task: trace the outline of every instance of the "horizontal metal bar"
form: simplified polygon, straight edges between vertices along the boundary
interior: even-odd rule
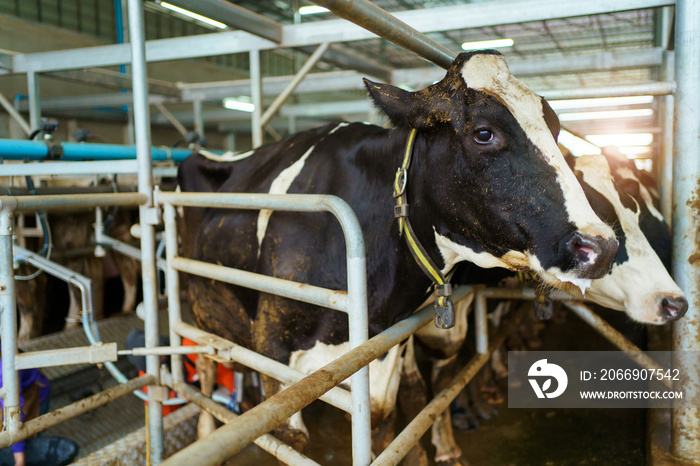
[[[535,3],[528,0],[494,0],[496,1],[396,12],[392,14],[395,18],[423,33],[496,26],[504,24],[519,23],[660,7],[674,5],[674,0],[619,0],[615,2],[604,0],[594,0],[583,2],[576,0],[541,0]],[[257,50],[315,45],[325,42],[344,42],[376,38],[374,34],[344,20],[328,20],[282,26],[282,43],[261,38],[244,31],[222,32],[167,39],[146,41],[146,58],[149,62],[231,54]],[[90,67],[104,67],[130,63],[130,44],[116,44],[103,46],[27,54],[20,54],[12,57],[14,72],[39,72]]]
[[[279,43],[282,41],[282,26],[281,24],[266,17],[229,2],[218,0],[170,0],[171,3],[180,7],[207,17],[212,18],[234,28],[246,31],[266,39]]]
[[[111,193],[109,194],[90,194],[31,196],[0,196],[0,207],[7,205],[18,211],[54,210],[65,209],[88,208],[114,206],[137,206],[146,203],[146,195],[138,193]]]
[[[309,405],[314,400],[384,353],[433,319],[435,305],[431,304],[340,357],[287,389],[274,395],[264,402],[203,439],[187,447],[163,462],[163,466],[185,464],[197,464],[202,466],[220,464],[251,443],[262,434],[269,431],[294,413]],[[455,301],[462,299],[469,293],[473,291],[473,287],[458,287],[453,294]]]
[[[278,459],[286,464],[292,464],[296,466],[314,466],[319,464],[298,452],[288,445],[270,434],[263,434],[254,441],[255,444]],[[177,393],[186,398],[221,421],[227,423],[238,417],[237,415],[204,395],[192,387],[184,383],[180,383],[172,387]]]
[[[0,432],[0,449],[18,442],[58,424],[78,416],[131,393],[155,382],[155,376],[148,374],[118,385],[69,405],[50,412],[23,424],[15,435],[7,431]]]
[[[171,262],[171,266],[177,270],[204,277],[222,281],[231,284],[241,286],[263,292],[276,294],[288,298],[348,313],[348,298],[347,291],[341,290],[336,291],[255,273],[180,257],[176,257]]]
[[[72,175],[115,174],[134,174],[138,172],[137,160],[113,160],[108,162],[102,162],[91,161],[24,163],[8,163],[0,164],[0,176],[11,176]],[[173,177],[177,176],[177,167],[163,167],[153,166],[153,175],[163,177]]]
[[[470,361],[455,377],[446,388],[436,394],[435,398],[427,405],[374,461],[372,466],[397,465],[405,455],[419,440],[435,421],[440,414],[447,409],[449,405],[454,399],[490,358],[491,354],[502,345],[508,335],[512,333],[530,310],[530,306],[520,306],[500,327],[496,334],[492,336],[486,353],[474,356]]]
[[[184,354],[215,354],[216,350],[212,347],[207,345],[198,345],[196,346],[184,346],[174,347],[168,346],[162,347],[138,348],[134,348],[127,350],[121,350],[117,351],[117,355],[131,355],[136,356],[159,355]]]
[[[650,82],[652,83],[628,84],[613,86],[571,89],[551,90],[546,90],[538,91],[546,100],[574,99],[612,97],[634,96],[641,95],[670,95],[674,93],[676,87],[675,82]]]
[[[266,357],[220,337],[216,337],[218,346],[227,346],[218,350],[216,361],[220,362],[232,360],[291,386],[308,375],[295,370],[284,364]],[[346,412],[352,412],[350,393],[346,390],[338,387],[334,387],[319,399],[333,406]],[[185,323],[179,323],[173,329],[182,336],[198,342],[205,341],[210,337],[214,336]]]
[[[35,351],[17,354],[15,365],[17,370],[75,364],[98,364],[106,362],[116,362],[118,358],[116,343],[106,343],[91,346],[46,350],[48,351]]]

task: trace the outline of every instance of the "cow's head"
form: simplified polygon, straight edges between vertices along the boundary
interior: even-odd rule
[[[482,267],[503,267],[513,270],[534,270],[546,283],[562,288],[572,287],[587,288],[591,280],[606,275],[618,248],[613,231],[596,216],[556,143],[559,127],[558,119],[545,100],[531,91],[511,74],[502,55],[494,50],[459,54],[443,80],[421,91],[408,92],[386,84],[366,83],[375,104],[391,119],[395,126],[416,128],[419,133],[408,185],[411,204],[411,216],[415,230],[430,228],[448,270],[459,261],[468,260]]]
[[[620,246],[610,273],[601,279],[594,281],[586,297],[601,305],[626,312],[633,319],[643,323],[660,324],[680,318],[686,312],[688,305],[683,293],[669,274],[666,267],[649,241],[656,244],[661,255],[668,254],[671,241],[670,231],[652,201],[652,195],[644,184],[640,182],[636,169],[631,161],[625,158],[607,158],[601,155],[577,157],[574,162],[574,170],[592,206],[601,218],[614,227]]]

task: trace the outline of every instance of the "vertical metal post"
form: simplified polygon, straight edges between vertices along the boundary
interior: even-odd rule
[[[672,222],[673,202],[673,159],[674,115],[674,99],[673,95],[660,96],[661,106],[661,120],[660,124],[661,128],[660,154],[658,176],[659,184],[660,206],[663,217],[669,224]],[[669,81],[673,80],[674,56],[673,52],[665,51],[663,58],[663,63],[661,72],[663,81]]]
[[[37,73],[33,71],[29,71],[27,74],[27,81],[29,105],[30,127],[31,125],[32,130],[38,129],[41,119],[40,94],[39,81],[39,77]]]
[[[675,76],[677,87],[675,98],[674,191],[673,230],[673,276],[685,293],[689,303],[689,310],[685,317],[674,323],[672,348],[675,356],[681,356],[677,352],[699,350],[700,334],[700,263],[696,258],[700,252],[700,239],[697,234],[700,223],[700,198],[698,192],[700,183],[700,94],[700,0],[677,0],[676,5],[675,44]],[[700,456],[700,411],[696,408],[672,409],[672,427],[671,450],[673,455],[684,461],[695,462]],[[687,406],[697,406],[699,402],[700,372],[696,361],[690,361],[686,358],[675,357],[674,364],[685,377],[689,391],[694,392],[694,399]]]
[[[250,74],[251,96],[252,103],[256,106],[252,114],[252,144],[253,148],[257,148],[263,144],[263,131],[261,123],[262,113],[262,84],[260,62],[260,50],[252,50],[249,52],[250,62]]]
[[[13,206],[0,205],[0,327],[2,359],[3,388],[5,392],[3,413],[5,428],[11,436],[17,433],[21,425],[19,379],[15,364],[17,352],[17,330],[15,284],[14,277],[12,244],[13,224]]]
[[[132,85],[134,102],[133,106],[137,157],[139,192],[147,197],[146,204],[139,207],[141,234],[141,244],[143,299],[145,311],[145,347],[154,347],[159,345],[159,336],[157,298],[156,251],[154,227],[158,222],[158,212],[153,203],[153,193],[151,141],[145,49],[143,3],[139,0],[129,0],[128,4],[129,26],[132,61]],[[162,462],[163,454],[162,390],[160,388],[159,371],[160,359],[158,355],[146,356],[147,372],[155,377],[155,384],[149,388],[148,425],[150,444],[150,463],[156,465]]]
[[[475,306],[474,310],[475,314],[476,338],[476,350],[478,354],[486,354],[488,351],[488,335],[487,312],[487,307],[486,298],[483,292],[477,292],[475,296]]]
[[[181,322],[180,290],[179,279],[179,273],[172,265],[172,261],[177,254],[178,247],[176,219],[176,210],[172,204],[164,203],[164,217],[167,267],[166,272],[166,289],[168,300],[168,306],[170,329],[170,342],[171,346],[181,346],[181,336],[174,330],[175,324]],[[184,382],[182,355],[176,354],[171,356],[171,367],[173,382],[175,385]]]
[[[199,99],[195,99],[193,102],[194,124],[194,130],[202,139],[204,136],[204,121],[202,107],[202,101]]]

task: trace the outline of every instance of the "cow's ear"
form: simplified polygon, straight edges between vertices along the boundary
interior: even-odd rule
[[[363,78],[363,80],[373,101],[375,106],[387,116],[395,126],[410,126],[408,115],[411,113],[411,93],[397,87],[387,84],[376,83]]]

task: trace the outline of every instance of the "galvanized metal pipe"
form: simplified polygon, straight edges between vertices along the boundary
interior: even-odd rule
[[[215,338],[215,344],[219,347],[216,360],[235,361],[254,370],[290,385],[299,381],[308,375],[293,369],[286,365],[243,347],[232,342],[216,336],[183,322],[179,322],[171,327],[177,334],[198,342]],[[352,413],[352,401],[349,391],[336,387],[320,397],[321,400],[348,413]]]
[[[700,405],[700,370],[695,359],[681,357],[679,352],[700,350],[700,263],[698,259],[698,232],[700,228],[700,156],[700,72],[700,0],[677,0],[676,5],[675,36],[675,76],[677,87],[675,98],[674,164],[673,177],[674,194],[673,229],[673,277],[684,292],[689,304],[689,310],[684,317],[673,324],[672,351],[679,356],[673,364],[686,379],[686,386],[691,393],[688,405],[694,408],[681,408],[672,410],[671,451],[674,456],[684,461],[695,462],[700,458],[700,410],[695,407]]]
[[[195,132],[201,137],[199,138],[204,138],[204,118],[201,99],[195,99],[193,102],[194,127]]]
[[[459,372],[448,386],[437,394],[434,398],[408,425],[376,459],[372,464],[374,466],[397,465],[401,460],[431,426],[437,417],[447,409],[449,405],[489,359],[491,354],[502,345],[508,335],[512,333],[520,322],[531,309],[527,306],[520,306],[500,327],[498,331],[493,337],[485,353],[475,355],[466,366]]]
[[[292,464],[296,466],[319,466],[316,462],[303,455],[272,435],[268,434],[264,434],[256,439],[254,443],[261,448],[286,464]],[[172,388],[179,394],[183,396],[224,423],[230,422],[239,416],[217,403],[189,385],[185,383],[179,383],[177,384],[172,384]]]
[[[262,75],[260,65],[260,51],[256,49],[249,52],[249,56],[251,96],[251,100],[255,107],[252,113],[251,118],[252,144],[254,148],[260,147],[263,143],[263,129],[261,123],[263,102],[262,83]]]
[[[15,285],[13,262],[13,246],[12,242],[13,228],[13,213],[15,205],[14,198],[0,198],[0,328],[2,360],[3,387],[6,391],[3,403],[4,430],[13,442],[20,441],[15,439],[21,426],[19,374],[16,367],[17,343],[17,327]]]
[[[268,124],[278,111],[280,107],[284,104],[304,78],[312,69],[317,63],[329,47],[329,43],[321,43],[300,69],[293,77],[289,83],[281,93],[274,100],[261,117],[260,124],[263,127]]]
[[[36,418],[25,423],[18,432],[14,435],[7,431],[0,432],[0,448],[6,447],[68,420],[95,409],[107,403],[122,397],[151,384],[155,381],[154,377],[148,374],[118,385],[69,405],[52,411]]]
[[[30,126],[32,131],[38,129],[40,125],[41,119],[40,93],[39,80],[39,75],[34,71],[27,71],[27,82],[29,106]]]
[[[263,292],[277,294],[281,296],[341,311],[348,312],[348,293],[344,291],[334,291],[323,288],[236,269],[181,257],[174,257],[170,263],[174,269],[199,276],[222,281],[228,283],[241,286]]]
[[[8,113],[20,126],[27,136],[31,135],[32,130],[30,126],[24,119],[21,115],[0,91],[0,104]]]
[[[411,316],[396,324],[357,348],[353,349],[291,387],[275,395],[225,426],[219,429],[205,438],[189,446],[167,459],[163,465],[196,464],[203,466],[219,464],[234,455],[263,433],[267,432],[296,412],[307,406],[321,395],[340,383],[357,370],[383,354],[432,320],[434,313],[434,304],[430,304]],[[473,287],[463,286],[456,289],[453,294],[454,302],[463,299],[473,291]]]
[[[55,349],[44,351],[34,351],[27,353],[17,354],[15,368],[19,370],[75,364],[99,364],[107,362],[116,362],[118,358],[116,343],[105,343],[91,346]]]
[[[182,322],[180,296],[179,272],[173,267],[172,260],[177,256],[178,246],[178,241],[176,219],[176,211],[172,204],[164,203],[163,219],[165,228],[166,260],[166,292],[168,300],[169,332],[170,342],[171,346],[178,346],[182,344],[181,335],[176,331],[176,326]],[[171,367],[173,380],[176,385],[185,382],[182,357],[174,355]]]
[[[405,49],[411,51],[443,68],[448,69],[456,55],[444,46],[429,38],[419,31],[413,28],[367,0],[314,0],[314,3],[328,8],[336,15],[352,22]]]
[[[485,354],[488,350],[488,335],[487,310],[486,295],[478,290],[475,294],[475,306],[474,310],[476,333],[476,350],[478,354]]]
[[[661,213],[668,224],[672,224],[673,200],[673,149],[674,127],[674,98],[672,94],[661,97],[661,115],[660,152],[658,176],[658,181]],[[674,61],[674,54],[670,52],[664,52],[664,62],[661,69],[662,77],[667,80],[673,79]]]
[[[154,104],[161,114],[163,114],[168,121],[172,124],[179,133],[183,136],[187,135],[187,130],[168,109],[164,106],[162,102],[157,102]],[[201,113],[201,102],[200,104],[200,115]]]
[[[4,196],[0,196],[0,204],[4,204],[12,201],[15,205],[14,209],[18,211],[57,210],[64,209],[89,208],[111,206],[135,206],[141,204],[146,201],[146,196],[138,193],[112,193],[108,194],[76,194],[70,195]]]
[[[658,82],[610,86],[590,88],[578,88],[555,90],[541,90],[537,92],[548,100],[573,99],[632,96],[643,95],[668,95],[673,93],[676,88],[676,83],[672,81]]]
[[[127,350],[121,350],[117,351],[117,355],[131,355],[138,356],[157,355],[161,356],[168,355],[205,354],[216,354],[216,350],[212,347],[207,345],[185,346],[174,346],[155,347],[149,348],[135,348]]]
[[[138,170],[138,181],[139,193],[146,196],[146,202],[139,207],[139,219],[141,230],[141,254],[143,301],[145,312],[145,344],[146,348],[158,346],[160,337],[158,319],[157,291],[156,250],[154,226],[159,223],[158,211],[153,202],[152,157],[147,75],[145,48],[143,2],[139,0],[128,0],[129,33],[130,37],[132,83],[134,120]],[[153,387],[148,391],[148,423],[150,463],[157,466],[163,459],[163,438],[162,401],[164,389]],[[159,374],[160,358],[156,355],[146,356],[147,373],[155,378],[155,385],[160,387]]]

